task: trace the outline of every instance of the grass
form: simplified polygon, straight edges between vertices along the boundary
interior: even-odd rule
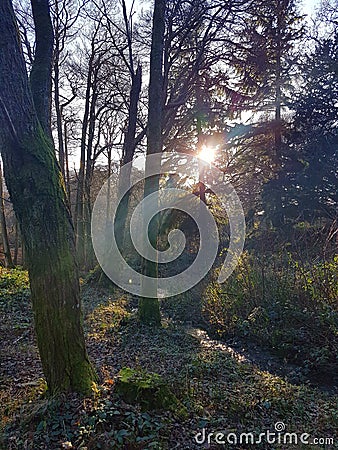
[[[138,326],[132,307],[134,301],[120,293],[84,285],[83,292],[85,323],[89,353],[100,374],[100,383],[93,385],[92,395],[84,399],[74,394],[57,398],[47,398],[32,330],[30,305],[16,294],[10,301],[10,309],[5,302],[0,303],[1,313],[5,319],[1,324],[1,333],[7,337],[1,349],[4,360],[1,366],[1,448],[8,450],[20,449],[35,450],[40,449],[57,450],[67,448],[84,449],[193,449],[202,447],[195,440],[196,433],[222,431],[226,434],[232,433],[273,431],[276,422],[284,422],[287,432],[308,433],[313,437],[334,438],[336,443],[338,426],[337,395],[326,393],[305,385],[295,385],[270,372],[236,357],[224,346],[205,341],[183,324],[164,319],[162,329],[152,330]],[[142,410],[141,405],[126,403],[118,394],[115,387],[120,370],[126,367],[145,373],[159,374],[187,411],[186,416],[181,416],[169,409]],[[27,326],[18,337],[15,326],[24,317],[28,317]],[[272,448],[302,448],[277,444]],[[271,444],[264,443],[259,448],[272,449]],[[250,448],[246,445],[238,444],[233,448]],[[307,444],[304,448],[325,448]],[[208,448],[221,448],[214,444]],[[15,340],[22,336],[16,345]]]

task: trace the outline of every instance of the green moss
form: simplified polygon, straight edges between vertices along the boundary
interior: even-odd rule
[[[71,383],[71,390],[80,393],[84,395],[90,395],[93,391],[93,383],[98,382],[98,377],[93,367],[89,361],[80,361],[78,367],[76,371],[75,377],[72,378]],[[81,374],[81,376],[77,375]]]
[[[158,299],[154,298],[141,298],[139,302],[139,307],[138,314],[140,322],[145,325],[152,326],[157,326],[157,327],[161,326],[161,318]]]
[[[51,139],[47,136],[40,124],[37,121],[35,129],[35,138],[33,141],[30,135],[26,140],[23,140],[21,144],[22,148],[26,150],[29,155],[44,165],[48,166],[49,172],[47,173],[57,172],[61,172],[57,167],[57,163],[55,153]]]
[[[120,369],[118,381],[116,385],[116,391],[127,403],[140,403],[142,410],[153,410],[162,409],[169,410],[176,413],[179,416],[183,418],[187,416],[187,410],[172,392],[161,376],[155,373],[150,373],[146,371],[129,368]]]

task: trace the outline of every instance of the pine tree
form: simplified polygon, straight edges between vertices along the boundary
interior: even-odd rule
[[[283,204],[283,214],[288,218],[311,221],[319,217],[334,218],[336,211],[338,198],[336,186],[338,171],[338,157],[337,153],[338,145],[338,72],[337,68],[338,52],[338,32],[332,38],[324,40],[318,43],[314,52],[308,56],[306,70],[303,76],[303,87],[296,97],[293,104],[295,112],[292,126],[287,136],[287,142],[283,154],[283,166],[280,172],[282,183],[280,187]]]
[[[247,32],[234,58],[234,63],[240,78],[241,90],[252,98],[246,107],[254,114],[264,114],[264,118],[270,121],[270,126],[266,131],[270,136],[269,150],[276,175],[267,185],[264,195],[265,211],[273,225],[277,226],[283,223],[282,202],[280,191],[282,181],[280,177],[280,169],[282,165],[283,137],[285,126],[283,115],[287,108],[294,91],[294,78],[299,71],[297,47],[304,32],[302,24],[302,18],[299,14],[294,0],[275,0],[269,1],[264,0],[252,3],[253,9],[249,11]]]

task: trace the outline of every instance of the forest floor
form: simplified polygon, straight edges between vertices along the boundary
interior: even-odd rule
[[[237,341],[231,345],[210,339],[204,331],[163,318],[163,328],[156,330],[140,327],[135,317],[133,300],[93,286],[83,286],[83,299],[87,345],[89,354],[100,376],[100,382],[93,386],[92,396],[87,398],[71,395],[58,398],[46,398],[46,389],[34,336],[31,308],[27,291],[22,296],[12,292],[0,298],[0,336],[0,410],[1,428],[0,449],[54,450],[63,449],[166,449],[229,448],[242,449],[255,447],[243,433],[253,433],[255,440],[263,433],[257,448],[272,449],[303,449],[338,448],[338,395],[330,385],[326,391],[307,384],[296,383],[297,367],[288,366],[253,347],[245,349]],[[119,372],[123,367],[130,367],[142,373],[155,373],[160,375],[179,401],[180,407],[155,410],[142,410],[141,405],[124,402],[115,390]],[[217,444],[216,432],[224,433],[217,440],[227,439],[226,444]],[[308,444],[299,442],[303,432],[307,435]],[[285,433],[296,433],[284,443]]]

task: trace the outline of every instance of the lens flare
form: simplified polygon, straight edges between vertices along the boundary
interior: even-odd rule
[[[199,153],[198,152],[198,157],[208,163],[212,163],[215,159],[215,150],[214,148],[203,145]]]

